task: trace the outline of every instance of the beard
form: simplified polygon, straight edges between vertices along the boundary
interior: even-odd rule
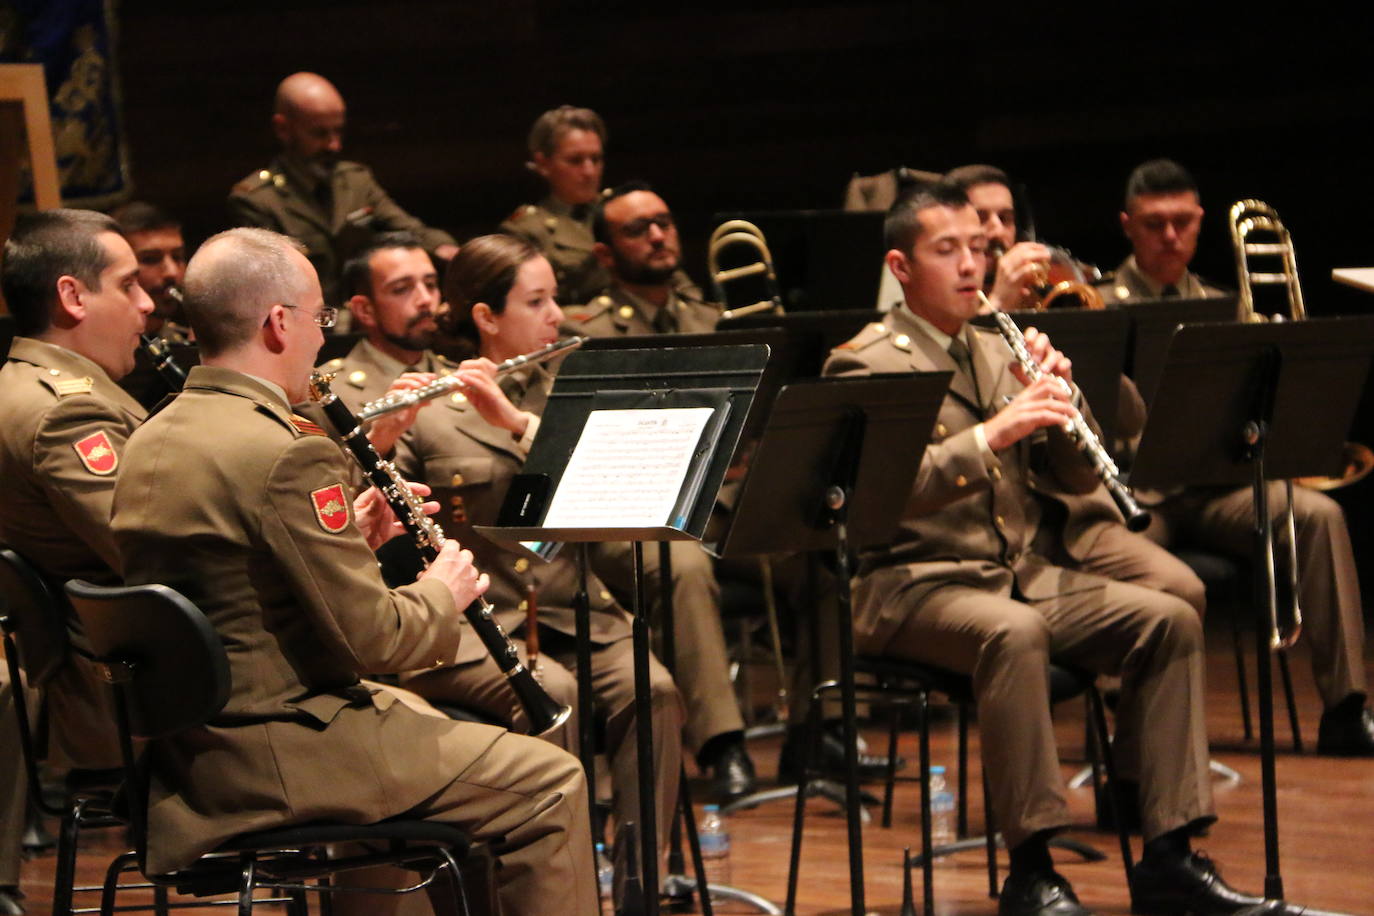
[[[383,333],[382,337],[392,344],[402,349],[413,351],[421,351],[431,349],[436,338],[437,330],[432,315],[426,314],[413,318],[402,333]],[[427,324],[427,327],[420,327]]]
[[[612,249],[614,266],[617,276],[629,283],[641,285],[651,285],[662,284],[672,277],[679,265],[679,257],[673,257],[670,264],[656,266],[646,263],[635,263],[624,258],[618,250]]]

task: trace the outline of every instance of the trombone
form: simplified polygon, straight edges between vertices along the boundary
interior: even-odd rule
[[[1305,319],[1306,313],[1297,271],[1291,236],[1272,207],[1256,199],[1243,199],[1232,205],[1229,215],[1229,225],[1237,269],[1239,320],[1250,323]],[[1272,533],[1265,547],[1264,559],[1270,590],[1271,650],[1287,649],[1297,642],[1302,626],[1302,615],[1298,599],[1298,577],[1296,531],[1293,504],[1293,481],[1285,482],[1286,504],[1282,525],[1286,530],[1288,545],[1288,581],[1292,624],[1286,634],[1280,626],[1274,590],[1275,574],[1274,541]],[[1286,293],[1288,316],[1277,314],[1270,318],[1256,311],[1253,287],[1257,285],[1282,286]],[[1254,270],[1250,259],[1279,257],[1279,271]],[[1266,240],[1251,240],[1256,233]]]
[[[728,306],[730,301],[726,285],[751,277],[762,277],[764,297],[753,302],[729,308],[722,313],[721,318],[725,319],[770,311],[781,315],[784,311],[771,254],[763,233],[754,223],[741,219],[733,219],[722,223],[711,235],[708,246],[708,270],[716,298]],[[721,253],[729,248],[748,249],[755,259],[732,267],[721,268]]]

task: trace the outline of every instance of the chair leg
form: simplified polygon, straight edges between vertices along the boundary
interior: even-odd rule
[[[52,913],[56,916],[68,916],[72,910],[80,820],[86,804],[85,799],[72,802],[70,798],[60,824],[55,868]]]
[[[167,916],[170,912],[167,889],[162,886],[157,886],[153,888],[154,904],[154,911],[157,916]],[[303,913],[303,916],[308,916],[308,913]]]
[[[251,916],[253,907],[253,896],[256,884],[255,873],[255,861],[251,856],[245,855],[241,862],[241,871],[238,904],[239,916]]]
[[[1303,754],[1303,746],[1296,704],[1292,684],[1287,650],[1280,650],[1278,654],[1279,668],[1283,685],[1295,753]]]
[[[922,869],[923,885],[923,905],[927,914],[934,914],[934,898],[933,891],[935,851],[933,841],[930,775],[929,696],[923,689],[919,698],[919,751],[921,774],[921,822],[923,853]]]
[[[989,896],[994,899],[999,897],[997,852],[997,830],[992,807],[990,789],[985,768],[982,772],[982,784],[984,804],[985,838]]]
[[[1129,835],[1125,825],[1124,807],[1120,782],[1108,733],[1103,700],[1095,685],[1090,685],[1086,693],[1089,713],[1096,736],[1095,745],[1107,770],[1108,798],[1117,827],[1124,869],[1128,885],[1133,867],[1133,858]]]
[[[1236,663],[1238,687],[1241,705],[1244,740],[1249,741],[1253,739],[1253,733],[1247,675],[1242,637],[1237,615],[1233,613],[1231,617],[1231,625],[1233,641],[1233,649]]]
[[[100,908],[101,916],[111,916],[115,911],[116,899],[120,876],[128,868],[135,858],[134,854],[130,852],[115,857],[107,867],[105,879],[102,889],[101,904]],[[54,908],[53,913],[58,914],[58,910]]]
[[[882,828],[891,829],[894,791],[895,791],[898,732],[900,723],[901,707],[894,703],[889,708],[890,719],[887,751],[888,759],[885,774],[885,783],[883,801]]]
[[[957,837],[962,840],[968,836],[968,749],[969,721],[967,704],[960,702],[958,706],[958,736],[957,755],[958,777],[957,820]]]

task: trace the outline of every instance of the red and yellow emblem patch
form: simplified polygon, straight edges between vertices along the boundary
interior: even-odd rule
[[[315,490],[310,494],[317,520],[323,529],[329,533],[338,533],[344,530],[349,522],[348,504],[342,483]]]
[[[118,456],[104,431],[98,431],[72,444],[86,469],[93,474],[107,477],[117,469]]]

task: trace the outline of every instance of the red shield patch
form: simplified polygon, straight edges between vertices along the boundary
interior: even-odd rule
[[[342,483],[316,490],[311,493],[312,504],[319,524],[326,532],[335,533],[343,531],[349,523],[349,515],[348,504]]]
[[[115,473],[118,463],[118,457],[105,432],[101,431],[92,434],[74,443],[73,446],[87,470],[96,475],[105,476]]]

